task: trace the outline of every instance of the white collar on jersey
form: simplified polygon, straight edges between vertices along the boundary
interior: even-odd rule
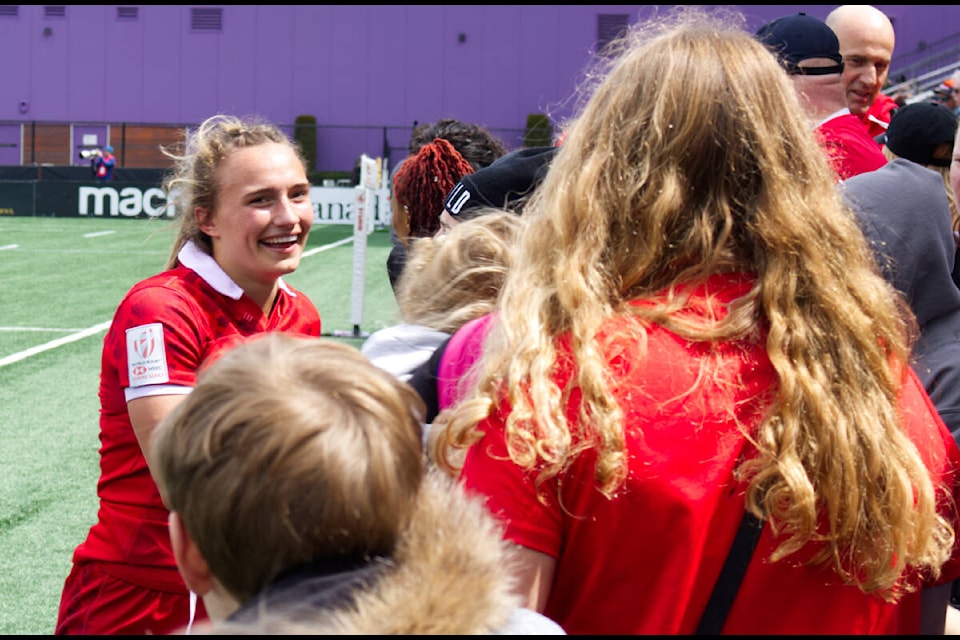
[[[240,286],[236,284],[215,260],[212,256],[200,249],[192,240],[188,240],[178,253],[178,260],[184,266],[194,271],[213,288],[220,293],[235,300],[240,299],[244,292]],[[278,284],[288,295],[295,296],[294,292],[286,285],[282,278],[278,278]]]

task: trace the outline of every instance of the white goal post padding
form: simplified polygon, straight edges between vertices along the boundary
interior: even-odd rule
[[[361,158],[360,184],[353,188],[354,194],[353,226],[354,230],[350,317],[353,328],[352,336],[359,337],[366,335],[360,329],[363,319],[366,270],[367,236],[373,231],[379,203],[386,201],[389,204],[389,194],[384,198],[379,197],[377,192],[383,188],[384,173],[382,158],[375,159],[363,154]]]

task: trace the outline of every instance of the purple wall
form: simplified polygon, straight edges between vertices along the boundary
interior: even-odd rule
[[[136,18],[120,18],[117,5],[67,5],[63,16],[51,16],[45,5],[17,5],[17,15],[0,16],[0,124],[35,121],[60,122],[195,123],[214,113],[258,114],[280,124],[291,125],[299,114],[315,114],[319,124],[351,128],[323,133],[319,169],[349,170],[359,152],[381,156],[387,126],[387,146],[403,149],[413,120],[425,122],[448,116],[479,123],[503,134],[514,147],[530,112],[548,112],[557,122],[570,113],[568,100],[596,42],[598,14],[629,14],[631,23],[649,16],[655,5],[585,5],[563,6],[499,5],[319,5],[221,6],[222,25],[219,33],[193,30],[191,6],[136,5]],[[897,29],[897,56],[917,50],[919,41],[931,43],[960,31],[960,6],[882,5]],[[835,5],[727,6],[743,10],[751,30],[770,19],[802,9],[822,19]],[[0,164],[11,164],[4,149],[0,149]]]

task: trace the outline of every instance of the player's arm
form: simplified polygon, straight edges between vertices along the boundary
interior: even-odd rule
[[[149,467],[150,455],[150,448],[153,434],[158,424],[185,398],[187,394],[167,394],[165,395],[149,395],[135,398],[128,401],[127,407],[133,429]],[[156,477],[151,468],[151,476]]]
[[[517,545],[514,549],[519,592],[524,598],[523,606],[538,612],[543,612],[552,585],[556,562],[554,558],[544,553]]]

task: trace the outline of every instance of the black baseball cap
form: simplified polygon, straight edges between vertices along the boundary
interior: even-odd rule
[[[803,12],[793,15],[785,16],[774,20],[760,27],[754,37],[774,53],[782,66],[792,75],[825,75],[843,73],[843,62],[837,37],[833,30],[824,22]],[[835,65],[824,67],[800,67],[798,63],[813,58],[825,58],[835,61]]]
[[[958,125],[958,121],[952,110],[944,105],[932,102],[922,101],[905,105],[894,110],[886,132],[877,137],[877,141],[883,143],[896,155],[918,164],[942,167],[950,167],[951,158],[933,158],[936,149],[945,143],[953,144]]]
[[[445,198],[444,208],[450,215],[459,220],[466,220],[474,216],[478,209],[486,207],[505,209],[520,213],[525,199],[545,177],[549,164],[559,147],[553,146],[521,148],[506,154],[489,165],[462,177]]]

